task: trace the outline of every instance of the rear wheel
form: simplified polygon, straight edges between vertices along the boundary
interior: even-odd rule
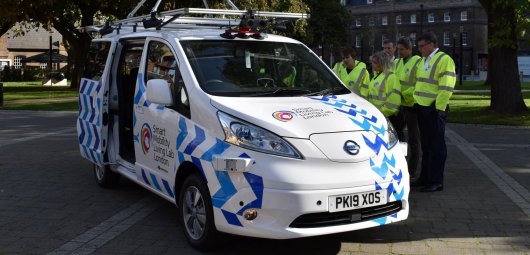
[[[208,189],[201,177],[197,174],[191,174],[185,180],[179,194],[179,220],[183,229],[183,231],[189,243],[196,249],[204,251],[210,250],[216,246],[219,234],[215,227],[211,199]]]
[[[119,174],[112,171],[108,165],[100,166],[94,164],[94,173],[96,181],[98,185],[104,188],[112,188],[117,186],[119,182],[120,176]]]

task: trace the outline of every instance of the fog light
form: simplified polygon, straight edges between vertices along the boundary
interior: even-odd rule
[[[256,209],[248,209],[244,211],[243,215],[245,219],[251,221],[249,220],[253,220],[257,217],[258,213]]]

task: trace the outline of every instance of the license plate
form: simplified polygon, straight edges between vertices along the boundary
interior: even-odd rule
[[[384,190],[379,190],[361,193],[348,194],[332,196],[328,197],[329,208],[329,212],[335,212],[373,206],[382,205],[387,203],[387,189],[382,189]]]

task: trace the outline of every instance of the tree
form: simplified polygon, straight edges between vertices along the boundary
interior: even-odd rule
[[[311,18],[309,19],[308,26],[309,45],[317,45],[321,46],[323,50],[322,54],[324,58],[326,55],[331,55],[333,50],[345,45],[347,41],[347,37],[349,33],[348,29],[352,21],[351,16],[345,7],[341,5],[339,1],[303,0],[309,6]],[[325,48],[331,51],[327,54],[324,52]]]
[[[491,87],[491,102],[490,107],[494,112],[501,113],[520,113],[528,110],[523,100],[517,60],[518,43],[518,39],[529,26],[528,17],[528,11],[530,8],[530,3],[526,0],[478,0],[486,11],[488,18],[488,57],[489,61],[488,68],[489,69],[487,82]]]

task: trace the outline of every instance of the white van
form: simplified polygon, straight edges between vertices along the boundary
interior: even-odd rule
[[[254,27],[246,27],[254,17],[243,11],[236,12],[245,15],[238,23],[240,28],[206,28],[196,21],[196,26],[178,24],[158,30],[129,28],[124,25],[99,39],[93,39],[79,97],[80,106],[77,126],[81,155],[93,163],[97,184],[110,188],[123,176],[179,206],[179,221],[190,244],[199,249],[211,248],[220,232],[256,237],[279,239],[295,238],[343,232],[384,225],[408,218],[409,177],[405,157],[396,135],[388,120],[370,103],[347,90],[320,58],[301,42],[285,37],[260,32]],[[200,9],[178,9],[185,14]],[[173,24],[185,15],[180,14]]]

